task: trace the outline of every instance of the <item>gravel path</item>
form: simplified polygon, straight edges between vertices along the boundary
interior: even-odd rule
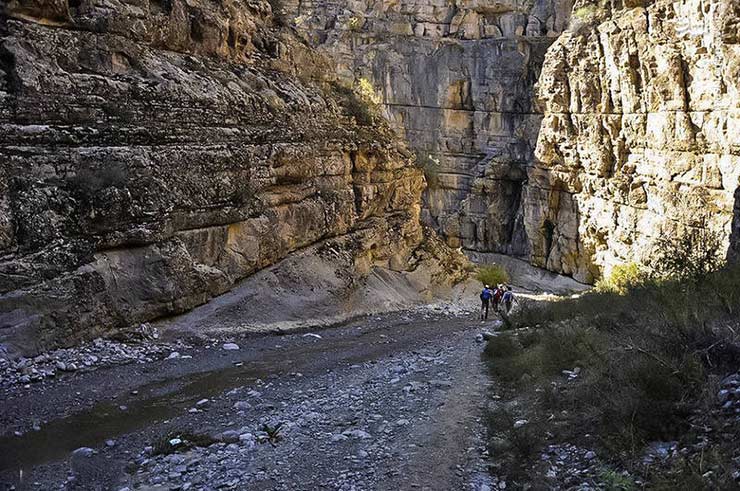
[[[95,372],[70,374],[26,388],[7,390],[0,418],[21,437],[7,432],[0,442],[0,455],[16,455],[15,462],[3,461],[0,481],[6,488],[29,489],[292,489],[488,489],[505,486],[488,477],[484,440],[483,401],[490,384],[480,357],[482,346],[474,341],[481,327],[474,314],[425,308],[379,317],[363,317],[339,327],[308,334],[227,340],[180,351],[181,358],[101,369]],[[210,440],[188,447],[193,434],[209,435]],[[222,349],[225,341],[233,341],[242,349],[230,351]],[[31,420],[37,428],[27,431]]]

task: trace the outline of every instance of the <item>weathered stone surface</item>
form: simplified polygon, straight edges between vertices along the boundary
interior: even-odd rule
[[[274,21],[271,8],[265,0],[94,2],[16,0],[7,5],[8,17],[2,20],[0,60],[0,341],[26,351],[77,341],[112,329],[187,310],[230,288],[235,282],[303,247],[330,237],[347,236],[361,268],[379,264],[400,270],[422,237],[419,221],[423,175],[409,163],[411,154],[382,126],[358,126],[331,85],[333,76],[327,61]]]
[[[629,261],[644,262],[653,254],[655,238],[663,233],[674,234],[679,220],[690,226],[702,225],[697,216],[685,216],[685,200],[705,196],[708,227],[729,236],[740,173],[740,43],[737,35],[740,6],[732,0],[657,0],[653,2],[630,2],[634,8],[582,10],[579,3],[574,13],[575,27],[562,35],[548,52],[537,92],[545,114],[536,150],[537,163],[528,171],[524,216],[532,262],[590,283],[616,263]]]
[[[357,83],[364,81],[373,87],[393,125],[415,147],[419,160],[438,168],[437,182],[424,196],[424,218],[441,231],[451,246],[481,251],[496,251],[524,255],[526,250],[520,206],[521,190],[526,175],[525,166],[531,161],[541,117],[532,104],[532,87],[537,79],[546,48],[567,25],[572,0],[505,0],[496,2],[471,0],[408,0],[396,1],[282,0],[283,14],[310,43],[332,56],[340,77]]]

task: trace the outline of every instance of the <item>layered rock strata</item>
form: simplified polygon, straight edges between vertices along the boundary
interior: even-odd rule
[[[407,138],[427,172],[431,186],[424,199],[424,218],[443,233],[450,245],[478,251],[496,251],[522,255],[526,252],[520,205],[526,165],[531,161],[541,117],[532,104],[532,88],[538,77],[546,48],[567,25],[572,2],[568,0],[454,0],[450,1],[406,0],[397,1],[281,0],[281,12],[310,43],[332,56],[340,77],[366,87],[376,95],[399,134]]]
[[[358,125],[351,114],[357,104],[352,95],[333,89],[330,65],[275,20],[269,3],[263,0],[144,0],[133,2],[77,0],[14,0],[5,6],[0,55],[0,342],[24,351],[70,343],[120,327],[182,312],[231,288],[237,281],[303,247],[334,237],[353,253],[357,270],[366,271],[375,264],[401,270],[422,236],[419,218],[424,175],[411,164],[412,156],[382,125]]]
[[[537,92],[545,113],[536,150],[537,163],[529,170],[524,213],[528,243],[534,263],[588,282],[620,262],[646,262],[655,252],[655,240],[662,234],[670,237],[682,232],[682,227],[705,227],[725,237],[729,236],[740,169],[740,6],[735,0],[634,0],[619,8],[582,2],[575,8],[572,28],[549,49]]]

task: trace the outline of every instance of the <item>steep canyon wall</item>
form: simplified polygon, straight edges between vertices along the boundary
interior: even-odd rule
[[[538,86],[538,96],[545,114],[537,144],[535,165],[530,169],[524,207],[525,225],[533,262],[588,283],[618,262],[646,262],[656,253],[655,243],[659,236],[676,237],[689,227],[705,227],[728,238],[732,227],[740,169],[740,4],[734,0],[631,1],[594,4],[582,2],[575,7],[573,28],[561,36],[549,50]]]
[[[571,7],[571,0],[455,0],[451,1],[415,0],[388,1],[282,0],[276,3],[285,17],[313,46],[330,55],[341,78],[351,83],[369,85],[378,97],[394,127],[416,150],[420,163],[429,169],[430,189],[425,193],[424,217],[443,234],[450,245],[478,251],[494,251],[525,256],[527,247],[520,204],[527,163],[531,163],[541,117],[533,105],[533,87],[539,75],[546,49],[567,25]]]
[[[377,264],[401,270],[422,236],[419,218],[424,175],[411,164],[412,156],[386,126],[358,125],[348,110],[348,95],[335,92],[330,64],[275,21],[270,4],[263,0],[145,0],[122,2],[115,0],[12,0],[2,16],[0,58],[0,343],[26,351],[77,341],[117,328],[187,310],[231,288],[237,281],[307,245],[334,237],[353,252],[359,270]]]

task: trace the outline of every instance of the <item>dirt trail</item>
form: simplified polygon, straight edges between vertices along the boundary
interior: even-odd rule
[[[63,487],[83,489],[475,489],[485,485],[481,395],[488,383],[480,358],[481,345],[474,343],[481,326],[474,313],[436,312],[428,308],[358,319],[314,335],[298,334],[238,340],[240,351],[224,351],[220,344],[180,353],[191,357],[75,374],[24,389],[6,391],[0,417],[7,428],[0,445],[0,488],[47,489]],[[162,435],[187,432],[221,434],[225,442],[164,456],[153,456],[145,448],[162,439]],[[260,442],[268,436],[260,430],[282,423],[281,439],[273,444]],[[83,446],[94,448],[95,454],[70,459],[71,450]],[[44,421],[39,430],[26,432],[32,421]]]

